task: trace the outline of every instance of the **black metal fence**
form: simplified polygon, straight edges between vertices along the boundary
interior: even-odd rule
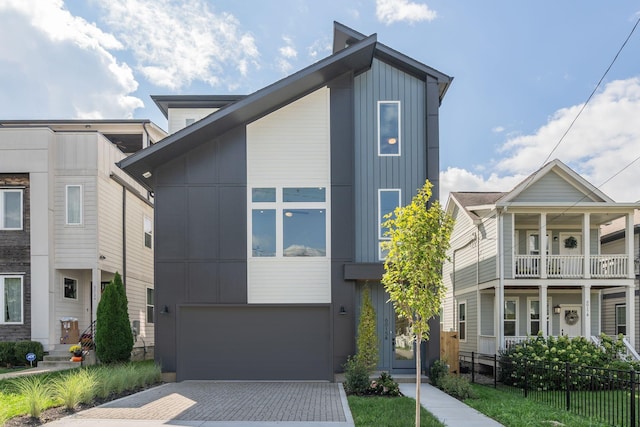
[[[459,355],[460,373],[469,376],[472,382],[517,391],[525,397],[580,415],[597,419],[614,426],[639,426],[640,418],[639,396],[640,371],[598,368],[575,365],[563,362],[538,361],[525,359],[515,360],[508,357],[460,351]]]

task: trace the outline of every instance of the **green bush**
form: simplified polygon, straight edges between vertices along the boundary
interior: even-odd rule
[[[440,388],[446,393],[460,400],[463,400],[469,398],[475,398],[471,385],[468,379],[464,377],[447,373],[441,377],[440,384]]]
[[[0,342],[0,365],[2,366],[9,367],[15,364],[15,342]]]
[[[394,380],[390,374],[383,371],[380,376],[375,380],[371,382],[369,388],[368,393],[383,396],[399,396],[400,392],[398,383]]]
[[[26,355],[29,353],[34,353],[36,356],[36,361],[40,361],[43,360],[44,352],[43,346],[40,342],[34,341],[20,341],[15,343],[14,350],[14,356],[16,360],[16,365],[29,365],[29,363],[26,359]]]
[[[436,360],[430,368],[429,373],[429,378],[432,384],[436,387],[440,387],[441,380],[445,375],[449,373],[449,367],[445,360]]]
[[[133,347],[133,337],[129,320],[127,299],[120,275],[116,273],[113,281],[106,286],[97,309],[96,336],[96,354],[100,361],[106,364],[124,362],[129,361]]]
[[[346,393],[351,394],[362,395],[367,394],[370,386],[369,372],[365,366],[354,357],[349,357],[347,361],[343,366],[345,371],[345,381],[344,385]]]
[[[378,340],[376,332],[376,313],[371,301],[369,287],[365,286],[362,297],[362,305],[358,327],[356,359],[367,369],[369,373],[373,372],[377,366],[378,358]]]

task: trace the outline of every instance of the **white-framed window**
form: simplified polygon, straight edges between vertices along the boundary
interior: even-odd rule
[[[64,277],[63,280],[63,294],[64,298],[78,300],[78,284],[77,280],[72,278]]]
[[[21,230],[23,227],[23,189],[0,189],[0,230]]]
[[[378,156],[401,156],[401,129],[400,125],[401,121],[401,106],[400,101],[378,101],[377,106],[378,130]]]
[[[0,305],[2,314],[0,316],[0,324],[23,324],[23,280],[22,276],[16,275],[7,275],[5,276],[0,276]]]
[[[621,334],[626,335],[626,304],[615,304],[615,327],[616,335]]]
[[[518,336],[518,309],[519,297],[504,297],[504,336]]]
[[[144,246],[148,248],[152,248],[152,221],[150,217],[144,216],[143,221],[143,242]]]
[[[82,185],[66,185],[66,225],[82,225]]]
[[[459,341],[464,342],[466,341],[466,322],[467,314],[466,305],[467,307],[466,301],[458,301],[458,329]]]
[[[541,326],[539,297],[527,297],[527,334],[533,336],[537,335]],[[547,306],[546,333],[548,336],[552,330],[551,323],[551,313],[552,305],[551,298],[547,298]]]
[[[532,255],[540,255],[540,237],[538,231],[528,231],[527,234],[527,254]],[[547,233],[546,238],[546,247],[547,255],[549,252],[549,237]]]
[[[439,317],[440,329],[442,332],[444,329],[444,307],[440,307],[439,313]]]
[[[328,257],[327,250],[328,234],[327,187],[263,187],[250,189],[250,237],[251,257]]]
[[[154,289],[152,288],[146,288],[146,322],[149,323],[154,323]]]
[[[387,255],[387,251],[383,248],[382,241],[390,241],[390,237],[386,236],[388,229],[382,225],[386,222],[385,216],[393,213],[396,207],[400,206],[401,200],[401,189],[378,189],[378,223],[379,255],[379,260],[384,261]]]

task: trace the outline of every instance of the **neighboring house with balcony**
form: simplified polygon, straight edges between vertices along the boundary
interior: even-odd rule
[[[442,329],[459,331],[460,350],[492,354],[540,332],[544,335],[596,336],[603,332],[603,296],[611,291],[622,292],[623,301],[633,301],[635,288],[634,209],[640,207],[640,203],[616,203],[559,160],[553,160],[531,175],[511,191],[503,193],[451,192],[445,209],[456,221],[451,239],[450,260],[445,263],[443,272],[447,290],[443,311]],[[624,224],[619,244],[614,250],[605,252],[600,239],[600,226],[619,219]],[[632,346],[635,340],[636,311],[632,303],[625,306],[626,332]]]
[[[148,191],[114,165],[128,155],[161,140],[167,134],[151,122],[144,120],[0,120],[0,305],[2,309],[0,320],[0,341],[32,340],[41,342],[46,350],[52,350],[57,343],[71,339],[62,335],[61,318],[77,319],[79,335],[96,319],[97,307],[103,287],[119,272],[123,277],[129,303],[129,316],[138,338],[135,344],[142,352],[154,343],[153,220],[153,203]]]
[[[155,251],[156,303],[161,309],[156,322],[156,358],[165,373],[176,373],[177,379],[332,380],[354,349],[361,291],[368,283],[376,306],[380,357],[379,368],[396,372],[415,372],[415,347],[407,339],[407,325],[396,317],[380,282],[383,272],[382,217],[400,204],[408,204],[428,177],[434,185],[434,198],[438,197],[439,155],[439,107],[451,78],[368,37],[338,23],[334,24],[334,53],[306,68],[244,98],[179,96],[153,97],[176,131],[164,140],[121,161],[120,166],[155,195],[156,239]],[[439,330],[436,318],[424,360],[439,359]]]

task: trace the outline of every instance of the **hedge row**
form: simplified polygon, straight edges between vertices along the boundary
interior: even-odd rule
[[[36,356],[36,360],[39,361],[43,359],[44,353],[43,347],[40,342],[32,341],[20,341],[16,342],[0,342],[0,366],[6,367],[27,365],[31,364],[26,359],[26,355],[33,352]]]

